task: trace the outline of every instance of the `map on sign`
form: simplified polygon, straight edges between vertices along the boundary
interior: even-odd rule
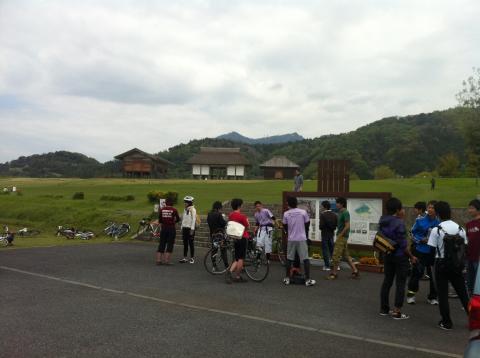
[[[347,209],[350,211],[351,227],[349,243],[353,244],[370,245],[373,243],[374,236],[378,229],[378,223],[382,214],[383,204],[382,199],[365,199],[349,198],[347,205]]]
[[[347,201],[347,209],[350,213],[350,220],[351,228],[349,240],[349,244],[372,245],[375,234],[378,229],[378,223],[382,214],[383,202],[381,198],[366,199],[358,198],[349,198]],[[317,197],[298,197],[298,207],[307,211],[310,218],[310,223],[309,240],[321,241],[321,234],[319,226],[321,207],[321,202],[325,200],[331,202],[332,211],[336,211],[335,202],[335,198]]]

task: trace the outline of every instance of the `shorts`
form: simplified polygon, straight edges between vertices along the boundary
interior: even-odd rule
[[[172,254],[176,235],[176,229],[174,228],[164,227],[166,228],[162,228],[160,235],[160,242],[158,248],[158,252],[162,253],[166,252],[165,251]]]
[[[349,257],[348,244],[348,238],[342,237],[337,237],[337,239],[335,242],[334,251],[332,257],[333,255],[333,261],[336,263],[333,265],[338,265],[338,264],[343,257]]]
[[[295,254],[297,253],[300,259],[300,261],[304,261],[308,259],[309,259],[308,248],[307,241],[288,241],[287,246],[287,259],[291,261],[295,261]]]
[[[255,237],[257,244],[258,247],[263,247],[265,251],[265,253],[271,253],[272,251],[272,238],[273,228],[269,226],[261,226],[258,230],[256,237]]]
[[[234,241],[234,247],[235,257],[235,261],[245,259],[247,246],[247,239],[245,238],[241,238],[243,239],[238,239]]]

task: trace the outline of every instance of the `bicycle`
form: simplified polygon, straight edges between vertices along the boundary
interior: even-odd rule
[[[131,228],[129,224],[127,223],[121,223],[121,224],[114,222],[107,222],[107,226],[105,227],[103,231],[105,235],[110,236],[116,240],[124,236],[129,232]]]
[[[65,228],[62,226],[58,226],[57,229],[56,235],[59,236],[63,236],[68,239],[75,239],[88,240],[92,239],[95,235],[91,230],[77,230],[73,227]]]
[[[284,231],[282,222],[278,219],[275,223],[274,229],[272,233],[272,245],[273,253],[277,254],[278,259],[281,265],[284,266],[286,265],[286,250],[284,242]]]
[[[136,234],[134,234],[132,238],[136,239],[140,238],[144,240],[154,240],[152,239],[159,240],[160,236],[161,227],[157,220],[153,221],[149,218],[143,218],[139,223],[139,225],[137,229]]]
[[[17,231],[17,233],[16,233],[18,236],[27,237],[35,236],[40,234],[40,231],[35,229],[29,229],[25,227]]]
[[[212,239],[212,246],[207,252],[204,257],[203,263],[205,268],[208,273],[215,275],[224,274],[230,266],[233,259],[232,243],[230,239],[223,230],[219,230],[213,234]],[[224,268],[220,269],[221,265]]]
[[[9,231],[8,226],[6,225],[4,225],[4,233],[0,235],[0,245],[5,246],[13,246],[13,242],[15,237],[15,233]]]

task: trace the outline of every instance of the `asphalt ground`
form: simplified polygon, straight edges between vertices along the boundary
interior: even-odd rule
[[[262,283],[251,282],[226,285],[223,276],[212,276],[204,270],[201,258],[206,251],[199,248],[197,264],[177,264],[170,267],[154,265],[155,245],[147,243],[135,244],[120,243],[114,244],[42,248],[0,251],[0,357],[209,357],[290,357],[294,356],[309,357],[460,357],[468,339],[467,320],[458,301],[453,298],[450,303],[455,328],[451,331],[440,330],[436,325],[439,320],[438,307],[426,304],[427,283],[423,281],[416,305],[403,308],[412,317],[402,322],[379,316],[379,292],[383,274],[363,273],[360,280],[350,280],[347,270],[340,271],[340,279],[332,282],[323,279],[325,275],[318,266],[313,268],[312,277],[318,281],[315,287],[284,286],[281,281],[285,273],[278,263],[272,263],[269,277]],[[175,263],[182,249],[175,247]]]

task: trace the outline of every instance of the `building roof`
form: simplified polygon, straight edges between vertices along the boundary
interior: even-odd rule
[[[287,157],[283,156],[274,156],[269,160],[265,162],[260,165],[261,168],[299,168],[299,165],[288,159]]]
[[[133,149],[118,155],[113,158],[120,160],[121,160],[126,157],[133,154],[139,154],[152,160],[158,162],[160,162],[167,165],[173,165],[173,163],[159,156],[150,154],[143,151],[137,148],[133,148]]]
[[[205,147],[201,147],[200,152],[196,154],[186,162],[189,164],[212,165],[250,165],[249,161],[246,159],[240,151],[240,148],[223,148]]]

